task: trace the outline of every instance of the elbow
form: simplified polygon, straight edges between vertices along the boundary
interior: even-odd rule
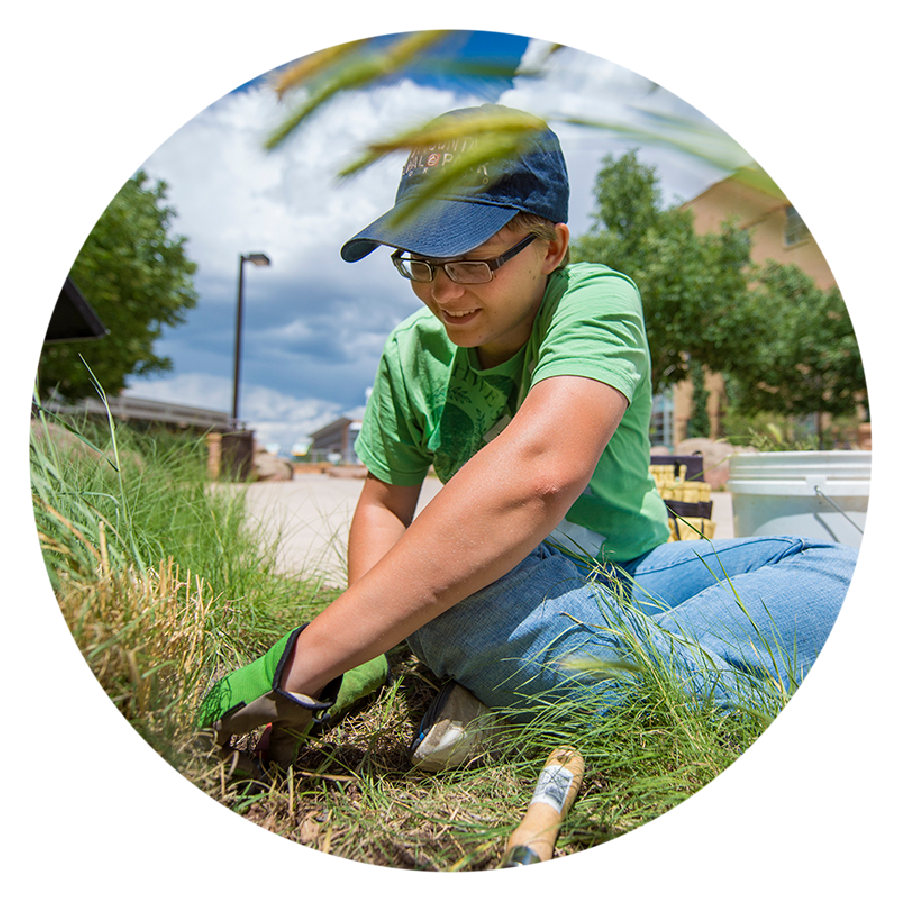
[[[551,516],[563,515],[588,486],[595,467],[582,464],[556,464],[551,461],[544,461],[535,473],[533,481],[534,495]]]

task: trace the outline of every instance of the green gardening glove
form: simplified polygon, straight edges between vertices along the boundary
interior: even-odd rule
[[[324,724],[340,716],[361,699],[375,691],[389,680],[390,672],[386,657],[382,655],[350,670],[327,686],[323,693],[338,684],[337,692],[333,703],[321,714],[313,717],[306,729],[301,731],[283,721],[274,721],[261,742],[261,760],[264,767],[271,761],[284,771],[292,765],[311,728],[315,725]]]
[[[232,752],[230,747],[232,735],[245,734],[271,722],[273,726],[269,739],[269,758],[285,769],[290,766],[300,745],[315,722],[325,722],[386,682],[389,674],[386,657],[380,656],[335,679],[324,688],[318,701],[306,695],[284,691],[280,688],[283,672],[304,625],[284,637],[265,654],[253,662],[224,677],[214,685],[202,702],[196,721],[198,729],[212,729],[223,758]]]

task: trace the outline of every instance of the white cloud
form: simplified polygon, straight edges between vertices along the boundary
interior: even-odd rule
[[[336,253],[342,243],[392,205],[397,180],[398,160],[378,165],[341,184],[337,172],[358,155],[365,142],[383,134],[385,121],[393,128],[436,115],[455,101],[448,92],[419,87],[407,81],[387,88],[340,97],[275,151],[265,152],[262,142],[291,106],[277,103],[270,88],[261,86],[224,97],[184,126],[146,160],[147,171],[171,183],[170,199],[179,211],[179,224],[191,238],[191,251],[199,258],[203,273],[231,276],[238,254],[258,247],[270,254],[279,269],[301,276],[336,259],[334,276],[348,269]]]
[[[217,345],[222,355],[215,374],[229,373],[233,342],[233,319],[239,254],[259,250],[271,256],[271,270],[247,266],[242,397],[265,388],[311,401],[310,391],[340,407],[355,402],[374,375],[383,342],[391,328],[419,304],[395,273],[384,251],[349,266],[338,256],[341,244],[392,205],[402,159],[396,155],[341,183],[336,173],[370,141],[457,107],[480,104],[484,98],[423,86],[404,80],[384,88],[338,97],[275,152],[264,152],[262,142],[293,104],[290,98],[280,105],[266,84],[222,97],[176,132],[147,159],[146,170],[170,183],[170,202],[178,209],[177,230],[189,236],[189,253],[200,265],[195,281],[202,300],[185,325],[168,334],[159,350],[173,356],[176,376],[198,375],[194,382],[179,381],[186,402],[199,402],[208,394],[191,394]],[[575,235],[584,232],[593,203],[593,182],[603,154],[629,147],[599,130],[558,124],[552,120],[568,114],[638,124],[640,104],[701,119],[694,109],[639,75],[590,54],[566,48],[553,55],[541,80],[519,77],[499,101],[547,116],[558,132],[568,161],[572,189],[570,224]],[[666,197],[691,196],[716,179],[718,173],[683,154],[648,147],[641,160],[659,165]],[[546,44],[532,40],[522,65],[539,56]],[[133,390],[146,396],[144,384]]]
[[[611,128],[622,127],[648,129],[652,120],[647,116],[655,114],[675,116],[697,125],[703,133],[694,135],[698,151],[724,153],[735,166],[749,161],[749,156],[733,141],[691,105],[644,76],[597,56],[570,48],[563,48],[552,54],[541,67],[542,78],[518,77],[513,88],[503,95],[500,102],[513,107],[526,109],[547,119],[558,135],[567,160],[571,189],[570,225],[576,236],[587,227],[589,213],[593,207],[593,184],[602,156],[609,152],[617,155],[634,146],[640,146],[639,160],[656,167],[666,204],[691,198],[722,177],[725,170],[709,164],[701,158],[671,147],[645,144],[632,137],[619,137]],[[533,39],[523,56],[521,70],[541,62],[550,43]],[[565,117],[580,117],[598,123],[598,127],[574,126],[561,121]]]
[[[225,378],[201,373],[190,374],[177,374],[165,380],[142,382],[140,388],[129,387],[122,393],[129,395],[162,402],[180,403],[205,409],[223,411],[231,408],[231,382]]]
[[[298,400],[294,397],[274,389],[251,385],[242,396],[241,416],[255,433],[258,444],[262,446],[277,444],[282,448],[282,453],[286,454],[295,443],[304,443],[310,434],[342,415],[346,410],[331,402],[320,400]]]
[[[271,154],[262,150],[262,142],[289,107],[277,103],[269,87],[261,86],[222,97],[174,134],[146,160],[146,171],[170,184],[169,201],[178,211],[175,229],[189,237],[188,254],[200,264],[195,281],[201,300],[186,324],[168,333],[159,350],[174,357],[175,375],[153,383],[136,383],[132,393],[148,396],[179,376],[198,375],[177,381],[184,402],[200,404],[207,394],[196,366],[208,363],[210,341],[221,340],[221,372],[230,371],[233,336],[233,316],[240,254],[259,249],[273,260],[270,270],[245,270],[245,318],[242,396],[249,398],[254,388],[304,392],[312,381],[310,369],[324,365],[323,355],[332,351],[335,366],[353,358],[355,366],[336,375],[330,386],[336,393],[360,395],[373,375],[388,330],[419,305],[382,252],[350,266],[339,257],[340,245],[392,205],[401,159],[395,156],[340,184],[336,173],[370,141],[385,132],[430,118],[455,105],[467,105],[477,100],[403,81],[383,89],[341,97],[317,114],[314,120]],[[273,371],[272,360],[290,359],[291,381]],[[355,388],[340,379],[355,378]]]
[[[255,432],[258,445],[277,443],[285,453],[295,443],[304,441],[309,434],[343,414],[345,410],[337,404],[322,400],[299,399],[285,392],[257,385],[242,387],[239,399],[239,416]],[[230,410],[232,401],[232,382],[229,378],[195,373],[176,375],[169,379],[144,383],[138,388],[129,390],[124,393],[147,399],[190,405],[213,410]]]

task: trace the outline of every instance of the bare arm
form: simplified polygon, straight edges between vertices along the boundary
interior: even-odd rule
[[[601,455],[628,405],[623,395],[607,385],[586,378],[567,376],[547,379],[534,386],[510,425],[466,464],[400,536],[388,551],[305,629],[296,643],[293,661],[283,685],[287,690],[314,693],[336,676],[394,646],[440,613],[510,571],[554,529],[588,482]]]
[[[348,584],[352,586],[387,553],[400,538],[412,522],[422,485],[402,486],[386,484],[370,474],[367,478],[358,502],[350,528],[348,544]]]

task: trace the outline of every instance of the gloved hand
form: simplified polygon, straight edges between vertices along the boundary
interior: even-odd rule
[[[313,715],[307,728],[301,731],[282,720],[274,721],[261,745],[261,760],[265,766],[270,761],[283,769],[289,768],[296,758],[300,747],[311,729],[317,725],[326,723],[340,716],[359,700],[375,691],[389,680],[389,667],[385,656],[380,656],[349,671],[327,686],[324,692],[339,684],[334,701],[320,716]]]
[[[283,768],[291,766],[300,745],[315,722],[325,722],[343,712],[355,702],[378,688],[388,680],[389,670],[386,658],[382,655],[336,678],[323,689],[318,699],[282,690],[279,685],[297,639],[305,626],[301,626],[284,637],[265,654],[253,662],[224,677],[214,685],[202,702],[196,721],[198,729],[213,728],[221,755],[225,757],[231,753],[230,742],[233,735],[245,734],[271,722],[273,727],[268,739],[268,758]]]

